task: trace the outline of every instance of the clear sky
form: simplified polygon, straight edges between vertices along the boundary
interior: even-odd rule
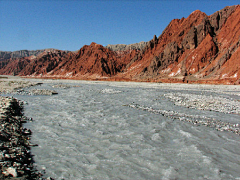
[[[152,39],[155,34],[159,36],[172,19],[187,17],[195,10],[200,10],[208,15],[210,15],[217,11],[222,9],[226,6],[236,5],[239,4],[239,0],[0,0],[0,50],[5,51],[11,51],[27,49],[32,50],[50,48],[75,51],[79,49],[84,45],[88,45],[94,42],[104,45],[113,44],[129,44]]]

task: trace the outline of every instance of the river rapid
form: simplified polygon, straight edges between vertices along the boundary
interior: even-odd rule
[[[41,171],[45,171],[46,177],[50,176],[57,180],[63,179],[67,180],[114,179],[136,179],[140,180],[149,179],[240,179],[240,137],[236,132],[226,131],[225,127],[219,129],[219,125],[211,126],[204,122],[209,122],[213,124],[218,122],[229,123],[235,127],[239,127],[240,121],[240,116],[238,112],[238,103],[240,99],[240,86],[187,85],[183,84],[165,84],[122,82],[98,82],[55,80],[33,80],[43,82],[42,86],[29,88],[48,89],[58,91],[57,95],[45,96],[13,95],[17,98],[24,101],[24,114],[28,117],[32,117],[33,121],[24,125],[33,132],[31,141],[39,146],[31,148],[37,168]],[[206,99],[222,99],[230,104],[222,103],[222,109],[232,106],[232,111],[228,110],[220,112],[210,108],[197,108],[208,105],[204,104],[197,104],[202,97]],[[196,101],[195,106],[189,107],[186,103],[192,102],[191,97]],[[189,101],[177,98],[188,96]],[[64,86],[53,86],[60,83]]]

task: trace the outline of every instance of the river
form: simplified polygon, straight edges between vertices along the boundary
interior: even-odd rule
[[[232,85],[229,90],[222,86],[195,85],[165,84],[122,82],[99,82],[52,80],[37,80],[45,83],[39,87],[30,87],[35,88],[51,89],[57,91],[59,95],[47,96],[14,95],[25,102],[24,116],[33,117],[33,122],[29,122],[25,126],[31,129],[33,133],[31,141],[39,146],[31,148],[35,163],[39,170],[45,170],[46,177],[50,176],[57,180],[63,179],[68,180],[112,179],[116,180],[127,179],[202,179],[240,179],[240,135],[227,131],[218,131],[212,127],[192,123],[191,119],[197,118],[202,121],[211,120],[239,124],[240,119],[238,114],[196,109],[177,105],[165,95],[171,93],[179,93],[191,95],[200,95],[240,100],[239,86],[236,91]],[[52,86],[61,83],[70,87],[64,88],[57,88]],[[181,121],[181,116],[187,117],[191,121]],[[164,112],[174,112],[173,115]]]

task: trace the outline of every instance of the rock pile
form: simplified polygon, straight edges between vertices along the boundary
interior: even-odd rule
[[[30,147],[35,145],[30,143],[30,139],[31,131],[28,129],[22,127],[22,124],[28,120],[22,113],[23,108],[23,104],[18,101],[14,98],[8,97],[4,97],[0,96],[0,123],[1,121],[0,132],[0,179],[21,179],[19,180],[28,179],[37,179],[41,178],[42,174],[38,172],[33,165],[33,161],[32,156],[30,151]]]

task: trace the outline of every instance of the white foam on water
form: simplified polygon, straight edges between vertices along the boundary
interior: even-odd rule
[[[170,166],[170,167],[163,172],[163,176],[162,179],[165,180],[174,179],[171,177],[174,172],[174,168]]]
[[[119,93],[123,92],[118,90],[112,89],[104,89],[100,91],[102,92],[100,93],[109,94],[113,94]]]
[[[189,133],[185,131],[181,130],[178,131],[184,136],[188,138],[192,137],[193,136]]]

